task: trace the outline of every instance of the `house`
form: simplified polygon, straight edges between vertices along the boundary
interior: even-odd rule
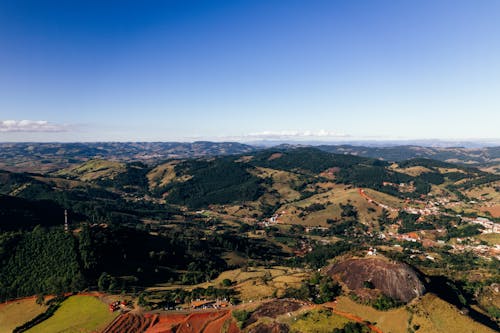
[[[191,304],[191,308],[194,309],[205,309],[209,307],[213,307],[215,303],[215,301],[211,300],[198,300],[196,301],[192,301]]]

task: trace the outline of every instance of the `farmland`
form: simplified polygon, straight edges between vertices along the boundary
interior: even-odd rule
[[[4,304],[0,304],[0,333],[11,333],[13,329],[19,326],[32,319],[38,315],[44,312],[47,308],[46,306],[36,304],[36,300],[34,296],[30,298],[22,299],[23,300],[14,301]]]
[[[110,313],[107,306],[97,298],[92,296],[72,296],[63,302],[60,307],[53,316],[27,331],[27,332],[32,333],[57,332],[93,332],[103,328],[116,317],[117,313]]]

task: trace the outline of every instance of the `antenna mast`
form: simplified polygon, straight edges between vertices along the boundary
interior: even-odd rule
[[[67,232],[69,231],[68,218],[67,210],[65,208],[64,213],[64,231]]]

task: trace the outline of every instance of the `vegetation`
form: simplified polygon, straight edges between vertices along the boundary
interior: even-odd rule
[[[44,332],[94,332],[105,327],[117,314],[109,311],[106,305],[94,297],[90,296],[73,296],[62,302],[60,306],[50,318],[31,328],[27,332],[31,333]]]
[[[24,332],[53,316],[56,311],[64,300],[64,297],[56,297],[49,302],[49,305],[46,311],[40,314],[34,318],[26,322],[21,325],[16,327],[13,331],[13,333],[17,333]]]
[[[433,224],[424,222],[418,222],[420,216],[416,214],[412,214],[402,211],[398,215],[397,219],[401,222],[401,226],[398,230],[399,233],[407,233],[412,231],[421,230],[429,230],[435,228]]]
[[[481,216],[480,210],[465,195],[494,207],[496,199],[494,189],[480,190],[475,187],[497,179],[477,169],[423,159],[418,159],[391,165],[384,161],[342,154],[333,154],[313,148],[284,148],[248,152],[244,155],[167,161],[161,167],[135,162],[90,161],[80,166],[45,175],[0,172],[0,301],[34,294],[42,305],[46,295],[91,289],[112,293],[131,293],[141,305],[154,309],[171,308],[198,298],[226,298],[235,303],[269,297],[288,297],[319,303],[331,301],[341,293],[341,287],[331,279],[316,272],[337,257],[349,253],[362,257],[370,247],[392,259],[404,261],[422,271],[431,282],[441,286],[441,292],[451,294],[447,302],[470,310],[483,289],[498,281],[497,259],[486,260],[474,247],[487,245],[480,226],[465,223],[465,216]],[[372,307],[363,308],[366,313],[400,313],[400,303],[382,295],[373,300]],[[426,230],[419,235],[429,242],[401,242],[396,234],[397,224],[401,233]],[[424,203],[442,213],[434,214],[411,214],[403,207],[424,208]],[[478,303],[492,319],[498,317],[490,303]],[[70,231],[64,232],[62,226],[65,208],[70,216]],[[363,292],[376,295],[373,284],[365,280]],[[342,331],[364,329],[353,325],[334,327]],[[458,237],[465,249],[451,251]],[[46,315],[60,313],[53,308],[28,325],[32,325]],[[323,319],[324,312],[300,320]],[[366,197],[356,186],[365,188]],[[247,319],[235,318],[242,325]],[[438,283],[437,278],[452,278]],[[464,192],[470,185],[475,191]]]
[[[251,312],[249,312],[245,310],[234,310],[233,312],[232,310],[232,315],[235,319],[237,322],[237,324],[240,329],[244,326],[246,321],[250,318]]]
[[[325,332],[323,333],[331,332],[336,329],[342,329],[345,325],[349,323],[349,320],[341,316],[334,314],[331,310],[322,309],[316,310],[309,311],[297,316],[297,319],[292,322],[291,327],[294,330],[306,333]]]
[[[223,158],[212,161],[198,160],[184,162],[176,166],[176,172],[181,175],[188,175],[192,178],[184,182],[171,184],[171,191],[168,197],[171,202],[186,205],[192,208],[197,208],[213,204],[222,204],[255,200],[262,194],[263,189],[260,184],[260,179],[247,171],[247,166],[235,162],[233,158]]]
[[[288,288],[285,292],[284,297],[294,298],[307,301],[311,301],[315,303],[320,304],[334,300],[334,298],[340,294],[342,290],[339,284],[334,282],[331,277],[325,276],[320,276],[317,272],[308,281],[304,281],[300,287],[296,289],[292,288]]]
[[[382,295],[377,298],[372,302],[370,303],[375,309],[385,311],[402,305],[402,303],[392,298],[382,294]]]
[[[11,333],[17,327],[31,320],[46,311],[47,306],[38,304],[31,298],[20,300],[5,304],[0,304],[0,333]]]
[[[61,230],[45,230],[37,226],[34,230],[21,235],[8,242],[3,260],[4,264],[0,273],[0,298],[5,299],[41,293],[59,294],[67,291],[77,291],[84,287],[86,283],[79,265],[78,256],[76,249],[76,240],[69,234],[65,233]]]
[[[353,249],[353,245],[348,242],[341,241],[333,244],[323,245],[317,245],[313,250],[302,257],[295,257],[290,260],[289,263],[292,266],[308,266],[312,268],[317,269],[325,266],[331,258],[333,258]]]
[[[275,150],[273,149],[257,153],[251,163],[252,165],[281,170],[292,171],[296,171],[308,173],[318,173],[330,168],[338,167],[341,168],[350,168],[355,165],[361,163],[378,163],[370,159],[362,158],[351,155],[344,155],[327,153],[315,148],[296,148],[289,150]],[[277,158],[271,158],[271,156],[277,156]]]
[[[332,332],[333,333],[368,333],[372,331],[365,325],[359,324],[361,323],[355,323],[351,322],[346,324],[343,328],[334,328]]]

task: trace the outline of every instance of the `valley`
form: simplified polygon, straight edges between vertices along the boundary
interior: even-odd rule
[[[72,329],[65,318],[73,316],[73,301],[87,304],[80,308],[98,321],[80,331],[129,332],[437,332],[466,332],[465,327],[473,327],[475,332],[498,331],[500,296],[500,216],[500,174],[487,169],[496,157],[477,159],[477,164],[450,163],[450,156],[436,159],[421,158],[387,159],[393,155],[373,156],[351,155],[356,147],[338,154],[312,147],[288,147],[259,148],[235,144],[205,144],[192,147],[151,144],[149,149],[157,153],[153,159],[150,150],[141,151],[136,144],[96,145],[58,146],[11,147],[2,153],[17,157],[2,158],[0,177],[0,302],[38,295],[43,301],[32,309],[35,299],[18,302],[31,302],[24,317],[8,325],[19,332],[41,332],[46,325],[57,325],[63,331]],[[0,305],[0,323],[14,312],[10,306]],[[110,149],[117,145],[131,150],[112,154]],[[52,309],[47,318],[24,325]],[[115,300],[127,304],[108,310]],[[42,155],[47,168],[39,168]],[[406,148],[399,151],[400,157],[408,153]],[[66,211],[69,225],[64,225]]]

